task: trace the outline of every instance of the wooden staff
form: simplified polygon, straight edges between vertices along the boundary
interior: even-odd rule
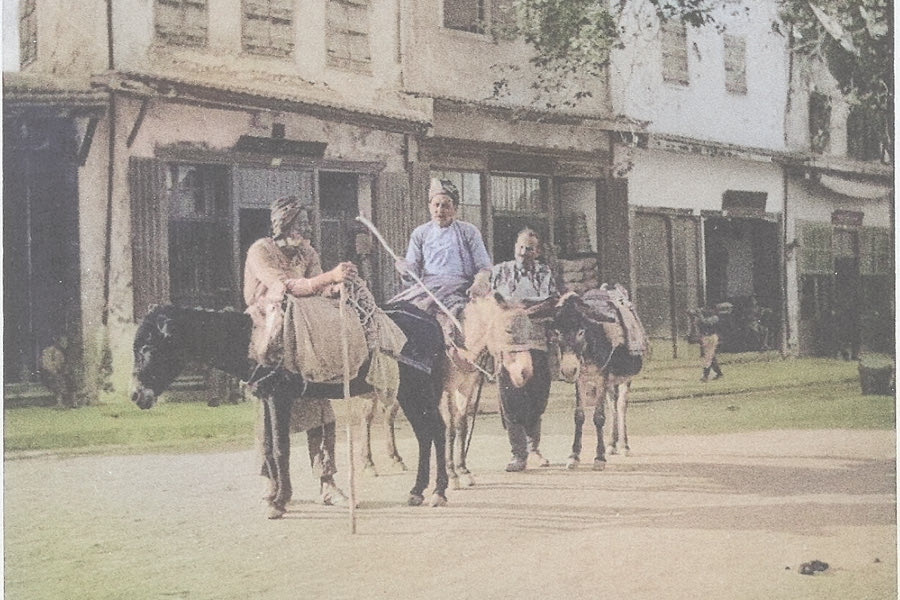
[[[356,534],[356,484],[354,458],[353,434],[352,430],[353,420],[352,400],[350,394],[349,342],[346,321],[345,307],[347,299],[347,282],[342,282],[340,289],[340,329],[343,370],[343,395],[347,408],[347,414],[346,437],[347,441],[349,488],[349,507],[350,529],[351,534]]]
[[[463,330],[462,326],[454,315],[420,279],[412,270],[407,270],[407,274],[422,288],[441,310],[445,313],[461,333]],[[373,223],[361,215],[355,218],[367,227],[374,235],[396,263],[400,259],[393,251],[381,235]]]

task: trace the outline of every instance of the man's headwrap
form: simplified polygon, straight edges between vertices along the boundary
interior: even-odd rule
[[[304,207],[296,196],[288,196],[277,200],[272,205],[270,213],[273,236],[276,239],[282,238],[293,221]]]
[[[459,189],[449,180],[433,178],[431,181],[429,192],[429,201],[438,195],[445,195],[451,198],[454,204],[458,206],[460,199]]]

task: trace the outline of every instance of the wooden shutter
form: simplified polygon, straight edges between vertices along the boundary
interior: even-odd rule
[[[832,232],[833,228],[830,223],[798,222],[800,238],[799,273],[805,275],[810,274],[833,275],[832,244]]]
[[[155,28],[157,36],[166,42],[179,45],[198,46],[207,45],[208,23],[207,0],[155,0]]]
[[[633,221],[632,250],[634,258],[634,289],[632,298],[639,307],[641,319],[650,337],[670,338],[672,329],[670,300],[671,294],[671,275],[669,267],[668,252],[669,224],[665,215],[639,212],[634,215]]]
[[[411,231],[421,222],[416,218],[419,214],[415,209],[415,204],[425,204],[421,198],[411,199],[407,172],[383,172],[377,176],[374,215],[375,224],[387,243],[398,257],[405,257]],[[400,282],[391,257],[382,249],[378,249],[379,284],[376,289],[380,296],[379,301],[383,302],[389,299],[400,290]]]
[[[129,187],[131,203],[133,308],[134,317],[137,322],[146,315],[150,305],[168,303],[170,297],[168,247],[168,197],[166,187],[166,164],[152,159],[131,157],[129,167]]]
[[[664,24],[661,30],[663,81],[685,85],[689,84],[688,70],[686,26],[682,23],[671,21]]]
[[[612,284],[618,282],[631,291],[632,285],[630,263],[628,191],[627,179],[612,179],[598,181],[597,194],[598,207],[597,216],[598,250],[600,261],[600,276],[602,281]]]
[[[746,69],[746,39],[742,36],[724,34],[724,49],[725,87],[728,92],[743,94],[747,94]]]

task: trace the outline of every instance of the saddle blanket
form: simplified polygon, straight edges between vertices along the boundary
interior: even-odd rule
[[[614,319],[622,326],[625,335],[626,345],[630,354],[638,356],[642,355],[648,350],[648,342],[645,330],[640,320],[625,288],[618,284],[612,287],[605,283],[599,288],[595,288],[588,291],[582,296],[583,301],[594,311],[605,319]]]

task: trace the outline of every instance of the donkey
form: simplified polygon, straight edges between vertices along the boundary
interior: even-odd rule
[[[588,291],[583,297],[573,293],[566,294],[560,299],[551,328],[557,333],[560,356],[560,374],[566,381],[575,383],[576,396],[574,440],[566,468],[575,469],[580,462],[585,403],[592,403],[595,407],[593,420],[597,433],[596,453],[593,465],[594,470],[604,470],[606,463],[606,454],[629,453],[626,420],[628,396],[633,378],[642,370],[646,336],[624,289],[619,286],[608,288],[605,284],[601,288]],[[608,409],[615,423],[606,437],[611,441],[609,447],[604,445],[604,432]]]
[[[269,518],[281,518],[292,495],[289,467],[290,441],[289,428],[291,403],[298,397],[343,398],[343,384],[325,384],[306,381],[298,374],[259,366],[249,361],[248,352],[252,327],[251,317],[243,313],[184,308],[167,305],[154,308],[139,325],[133,344],[134,363],[132,400],[142,409],[150,409],[189,361],[199,362],[226,372],[252,384],[264,405],[265,429],[264,447],[267,470],[275,485],[269,500]],[[418,473],[407,502],[410,506],[424,503],[424,491],[430,481],[430,454],[434,445],[437,474],[430,505],[438,507],[446,504],[447,473],[446,469],[444,428],[438,408],[442,377],[440,361],[436,360],[443,344],[432,343],[441,336],[440,326],[434,318],[407,304],[388,313],[409,338],[402,354],[413,358],[399,361],[398,402],[413,428],[419,447]],[[364,365],[350,383],[350,394],[354,396],[373,391],[365,381],[368,365]]]
[[[530,352],[517,342],[521,337],[528,339],[532,322],[524,309],[513,307],[496,294],[477,298],[468,303],[460,316],[467,352],[477,367],[442,354],[442,391],[440,410],[446,429],[445,435],[447,467],[450,485],[454,489],[475,485],[475,480],[466,463],[477,406],[477,401],[486,376],[485,368],[491,366],[498,372],[502,369],[509,374],[511,382],[517,387],[525,385],[534,373]],[[396,451],[394,436],[394,417],[397,411],[397,404],[385,406],[388,455],[396,469],[405,467]],[[373,399],[366,417],[367,424],[365,447],[367,472],[375,474],[374,463],[371,456],[370,429],[378,401]]]

